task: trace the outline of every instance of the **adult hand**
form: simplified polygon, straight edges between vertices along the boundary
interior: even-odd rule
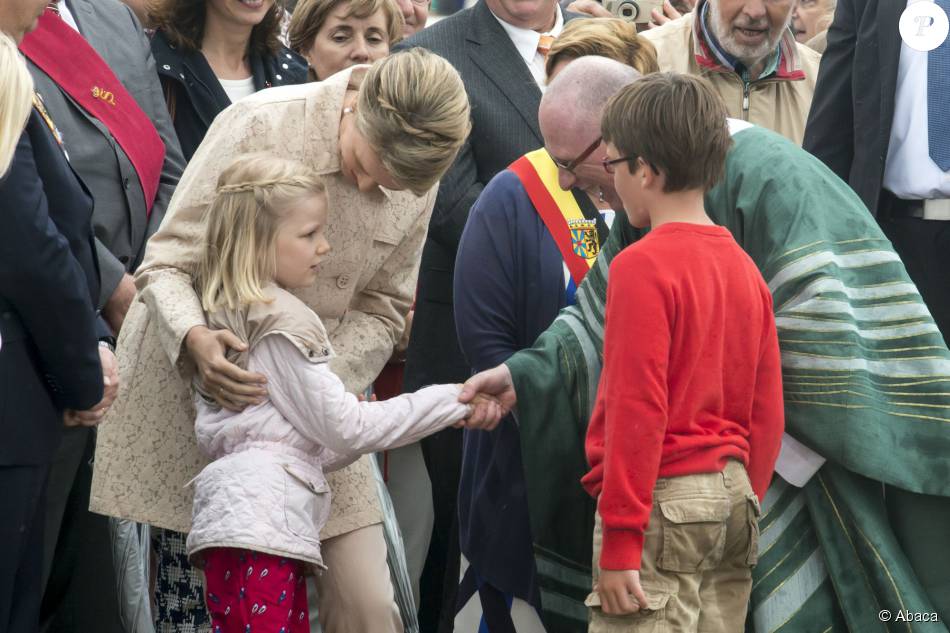
[[[205,391],[212,395],[218,405],[232,411],[242,411],[246,406],[260,404],[268,394],[264,385],[267,381],[264,375],[243,370],[226,359],[225,352],[228,348],[243,351],[247,348],[246,344],[228,330],[211,330],[204,326],[195,326],[186,334],[185,343],[188,354],[195,363]]]
[[[515,406],[517,399],[510,371],[504,363],[494,368],[479,373],[471,377],[463,386],[459,399],[461,403],[471,403],[478,393],[495,397],[501,406],[502,415],[506,415]],[[486,421],[485,416],[492,412],[484,407],[481,411],[476,406],[476,411],[466,420],[466,428],[480,428]]]
[[[493,397],[479,393],[471,400],[472,414],[456,426],[458,428],[464,428],[472,430],[483,430],[490,431],[497,427],[500,421],[506,414],[506,412],[498,400]]]
[[[103,309],[103,315],[108,324],[116,335],[118,335],[127,313],[134,299],[136,292],[136,287],[133,278],[130,274],[126,273],[122,278]]]
[[[651,21],[648,25],[648,28],[655,28],[673,20],[680,18],[683,15],[673,7],[669,0],[664,0],[662,13],[656,9],[651,9]]]
[[[612,13],[605,8],[601,3],[596,0],[575,0],[567,6],[567,11],[577,13],[589,15],[593,17],[614,17]]]
[[[108,347],[99,346],[100,360],[103,372],[103,380],[104,388],[102,400],[92,408],[86,411],[80,411],[68,410],[64,412],[64,424],[69,427],[84,426],[90,427],[99,425],[105,414],[114,402],[118,394],[119,386],[119,377],[116,357]]]
[[[624,570],[620,571],[606,570],[601,570],[599,580],[595,590],[599,593],[603,612],[609,615],[622,615],[634,613],[647,606],[647,600],[640,583],[639,570]]]

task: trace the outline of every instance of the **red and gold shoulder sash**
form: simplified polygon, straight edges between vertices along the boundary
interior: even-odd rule
[[[46,74],[88,114],[103,123],[134,166],[143,189],[147,209],[150,214],[158,188],[165,157],[165,145],[151,121],[106,63],[86,40],[50,9],[40,17],[37,29],[26,36],[20,46],[21,52]]]
[[[536,210],[555,242],[575,284],[579,286],[585,275],[593,265],[600,250],[600,239],[597,229],[596,221],[585,216],[573,192],[561,190],[558,180],[558,169],[546,150],[540,149],[523,156],[510,165],[509,169],[518,176]]]

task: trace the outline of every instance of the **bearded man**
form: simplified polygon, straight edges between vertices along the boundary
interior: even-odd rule
[[[655,45],[660,71],[702,75],[710,81],[725,103],[730,117],[747,121],[779,133],[800,146],[817,78],[820,54],[797,42],[789,27],[797,0],[700,0],[693,12],[641,34]]]

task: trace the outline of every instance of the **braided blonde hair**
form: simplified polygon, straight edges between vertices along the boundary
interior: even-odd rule
[[[217,184],[216,195],[209,208],[206,218],[205,249],[195,274],[195,286],[204,310],[210,312],[222,307],[233,309],[255,302],[267,301],[263,288],[273,280],[276,273],[276,238],[283,214],[296,203],[311,196],[326,196],[326,187],[321,178],[301,163],[267,154],[250,154],[238,158],[222,171]]]
[[[17,145],[27,122],[32,105],[33,81],[13,39],[0,31],[0,177],[4,176],[9,168],[15,153]]]
[[[379,60],[368,71],[360,87],[356,111],[356,127],[376,151],[385,169],[396,182],[421,197],[433,187],[451,165],[471,129],[469,102],[460,75],[444,58],[421,48],[412,48]]]

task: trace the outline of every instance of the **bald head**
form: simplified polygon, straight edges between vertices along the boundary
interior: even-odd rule
[[[608,100],[615,94],[641,76],[639,72],[630,66],[605,57],[595,56],[584,56],[571,62],[561,70],[547,87],[540,104],[539,118],[542,134],[547,142],[550,134],[592,139],[599,136],[601,114]]]

